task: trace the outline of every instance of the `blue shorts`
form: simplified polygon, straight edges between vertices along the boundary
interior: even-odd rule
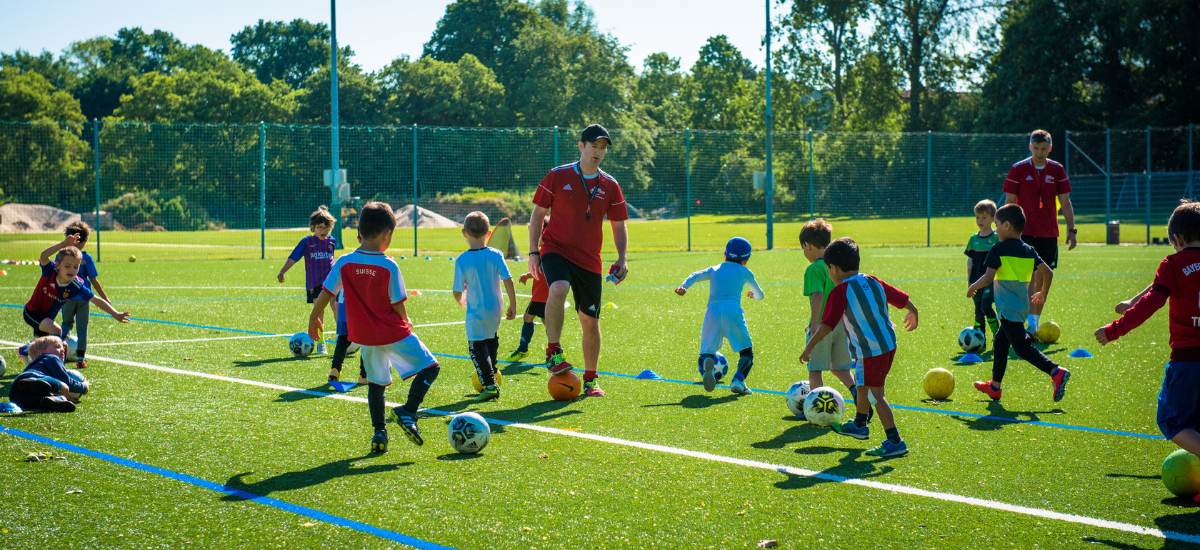
[[[1171,439],[1185,429],[1196,429],[1200,419],[1199,409],[1200,403],[1200,361],[1180,362],[1167,362],[1162,388],[1158,397],[1157,422],[1160,430],[1167,439]]]
[[[338,302],[337,313],[336,334],[340,336],[344,335],[348,335],[348,327],[346,321],[346,310],[344,302]]]

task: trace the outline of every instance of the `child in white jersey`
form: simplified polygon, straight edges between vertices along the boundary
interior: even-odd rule
[[[740,354],[736,373],[730,386],[734,393],[748,395],[752,393],[744,382],[753,365],[753,353],[752,344],[741,306],[741,292],[746,284],[753,289],[746,295],[759,301],[765,297],[753,274],[746,266],[752,252],[751,244],[744,238],[736,237],[728,242],[725,251],[725,262],[691,274],[675,291],[678,295],[683,296],[691,285],[700,280],[710,280],[710,289],[708,305],[702,328],[700,357],[703,368],[703,380],[706,391],[712,392],[716,383],[714,371],[715,354],[720,348],[724,339],[728,339],[731,347]]]
[[[470,355],[483,389],[474,401],[480,402],[499,399],[500,394],[496,379],[500,375],[497,364],[497,355],[499,347],[498,331],[502,316],[510,320],[516,317],[516,297],[514,284],[503,254],[498,249],[487,247],[484,241],[490,229],[490,221],[484,213],[475,211],[465,217],[462,233],[470,249],[459,255],[455,262],[453,285],[453,298],[467,309],[465,323]],[[504,311],[504,301],[499,290],[502,283],[508,296],[508,308]]]

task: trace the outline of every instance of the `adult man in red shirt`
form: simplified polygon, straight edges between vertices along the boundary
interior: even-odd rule
[[[601,307],[603,222],[605,216],[609,219],[618,255],[615,265],[617,278],[622,279],[628,271],[626,253],[628,235],[625,223],[628,215],[625,201],[618,182],[598,168],[612,140],[606,128],[596,123],[583,130],[578,146],[582,155],[578,162],[554,168],[540,183],[533,200],[535,206],[529,226],[530,243],[529,270],[536,277],[545,277],[549,288],[544,319],[547,336],[546,365],[553,375],[570,370],[572,365],[566,361],[560,343],[566,294],[571,289],[582,330],[582,348],[585,367],[583,392],[590,397],[605,396],[597,381],[597,370],[601,341],[601,334],[598,321]],[[546,214],[551,213],[549,225],[542,231]]]
[[[1071,251],[1077,245],[1073,206],[1069,196],[1071,189],[1069,179],[1063,166],[1047,157],[1052,149],[1051,135],[1047,132],[1039,129],[1031,133],[1029,148],[1031,156],[1011,166],[1003,187],[1006,197],[1006,204],[1016,204],[1022,207],[1026,217],[1026,223],[1021,239],[1034,248],[1040,258],[1052,269],[1057,269],[1059,230],[1057,200],[1067,226],[1066,243]],[[1028,332],[1035,336],[1044,303],[1031,303],[1028,319]],[[1035,273],[1029,287],[1031,295],[1038,287],[1040,275]]]

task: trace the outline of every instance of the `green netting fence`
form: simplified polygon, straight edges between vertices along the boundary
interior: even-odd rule
[[[525,247],[533,191],[550,168],[578,160],[577,128],[502,129],[415,127],[340,127],[340,160],[347,186],[328,187],[331,129],[322,126],[159,124],[96,121],[88,123],[0,123],[0,259],[29,260],[58,239],[64,224],[79,217],[98,230],[88,249],[102,261],[137,255],[139,259],[283,258],[307,231],[308,216],[319,204],[331,205],[338,189],[344,242],[354,243],[356,209],[369,200],[387,201],[399,212],[421,212],[415,229],[408,214],[395,234],[393,249],[401,252],[456,251],[464,247],[456,223],[473,210],[483,210],[493,220],[512,218],[519,246]],[[755,173],[765,172],[765,134],[690,130],[618,130],[602,167],[620,182],[631,209],[630,250],[719,250],[733,235],[746,237],[758,248],[766,248],[768,223],[773,224],[775,248],[797,248],[799,228],[814,215],[833,221],[836,236],[848,235],[868,246],[961,245],[974,230],[972,206],[983,197],[1003,202],[1002,183],[1010,165],[1028,156],[1027,134],[992,134],[775,132],[773,218],[767,221],[767,185],[755,186]],[[1068,166],[1082,242],[1105,242],[1108,221],[1120,221],[1120,242],[1145,244],[1164,236],[1165,219],[1181,197],[1195,197],[1195,129],[1191,127],[1068,133],[1057,137],[1052,157]]]

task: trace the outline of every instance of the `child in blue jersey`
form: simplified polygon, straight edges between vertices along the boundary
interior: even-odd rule
[[[90,312],[90,301],[83,299],[73,299],[66,302],[61,311],[62,317],[62,337],[65,341],[74,326],[78,327],[76,359],[76,366],[80,369],[86,368],[85,354],[88,337],[88,324]],[[87,243],[90,233],[90,227],[82,221],[71,223],[65,230],[65,236],[78,235],[78,241],[76,245],[82,252],[82,260],[77,275],[82,281],[85,288],[92,290],[95,295],[111,302],[98,279],[98,272],[92,257],[83,249]]]
[[[753,365],[753,353],[752,344],[741,305],[741,291],[747,283],[752,288],[746,295],[760,301],[766,296],[746,265],[753,251],[750,244],[745,238],[735,237],[728,242],[724,253],[725,262],[691,274],[674,292],[683,297],[691,285],[701,280],[710,280],[709,301],[702,327],[700,359],[703,367],[703,378],[705,390],[711,392],[715,387],[715,354],[720,348],[724,339],[728,339],[730,346],[740,354],[736,373],[729,387],[735,394],[748,395],[752,393],[744,382]]]
[[[285,273],[302,258],[305,262],[307,303],[312,304],[321,293],[323,280],[331,273],[334,262],[334,253],[337,242],[336,237],[329,235],[336,221],[325,205],[322,205],[310,215],[310,231],[314,234],[301,239],[276,277],[281,284],[285,281]],[[323,336],[318,341],[317,354],[325,354],[327,351]],[[330,308],[336,325],[337,319],[336,306],[331,303]]]
[[[10,388],[9,400],[27,411],[37,409],[55,412],[73,412],[77,409],[71,394],[82,395],[88,391],[86,379],[69,374],[64,364],[65,350],[62,340],[55,336],[45,336],[35,339],[29,346],[29,356],[32,360],[22,373],[14,379]]]
[[[484,213],[475,211],[465,217],[462,233],[469,247],[468,251],[461,253],[455,261],[453,288],[453,298],[466,308],[466,329],[470,355],[483,389],[476,398],[477,403],[500,398],[500,394],[495,378],[499,373],[497,366],[497,355],[499,347],[498,330],[504,303],[500,293],[500,283],[504,285],[508,298],[508,307],[504,314],[507,319],[514,319],[516,315],[516,297],[514,284],[502,252],[486,246],[484,241],[490,228],[490,221]]]

